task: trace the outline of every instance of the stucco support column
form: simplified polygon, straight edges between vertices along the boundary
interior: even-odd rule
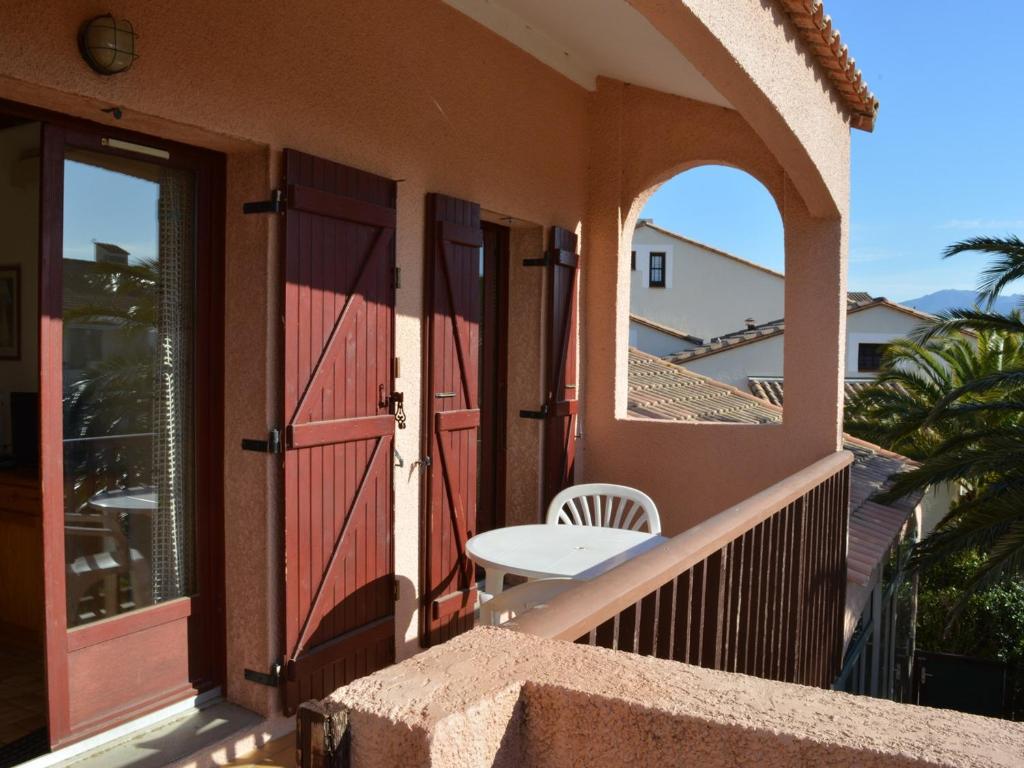
[[[584,223],[580,340],[583,366],[583,439],[578,449],[585,473],[589,425],[594,418],[604,422],[610,415],[626,413],[626,346],[616,343],[617,339],[628,337],[629,293],[628,265],[620,258],[625,211],[622,207],[622,128],[625,84],[614,81],[600,81],[592,106],[590,158],[587,210]]]
[[[813,218],[792,183],[787,179],[784,190],[783,217],[786,261],[784,363],[786,402],[784,417],[787,430],[800,435],[804,450],[817,456],[839,449],[842,434],[846,312],[846,226],[842,220]]]

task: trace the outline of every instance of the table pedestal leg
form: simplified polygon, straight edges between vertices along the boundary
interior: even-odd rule
[[[485,579],[485,590],[489,595],[494,596],[501,593],[503,589],[504,578],[506,573],[493,568],[487,568]]]

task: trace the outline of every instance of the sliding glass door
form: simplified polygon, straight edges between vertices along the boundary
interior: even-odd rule
[[[51,744],[67,743],[214,685],[220,679],[222,631],[218,626],[221,581],[218,437],[219,304],[216,253],[220,162],[218,156],[179,145],[84,128],[43,124],[40,363],[44,555],[46,574],[47,650]]]

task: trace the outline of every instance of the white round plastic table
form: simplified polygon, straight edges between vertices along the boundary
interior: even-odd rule
[[[148,487],[108,491],[101,491],[90,498],[88,503],[92,507],[102,510],[112,510],[120,512],[151,512],[157,509],[157,495],[156,490]]]
[[[584,581],[593,578],[667,541],[665,537],[644,532],[596,526],[534,524],[503,527],[476,535],[467,541],[466,550],[472,560],[486,569],[485,591],[492,596],[502,592],[504,575],[511,574],[532,578],[567,577]]]

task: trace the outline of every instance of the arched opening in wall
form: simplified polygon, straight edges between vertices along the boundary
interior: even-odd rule
[[[647,195],[634,228],[630,248],[630,290],[628,412],[633,417],[671,419],[690,422],[777,423],[782,419],[783,383],[785,264],[783,222],[774,197],[754,176],[733,167],[706,165],[680,172]]]

